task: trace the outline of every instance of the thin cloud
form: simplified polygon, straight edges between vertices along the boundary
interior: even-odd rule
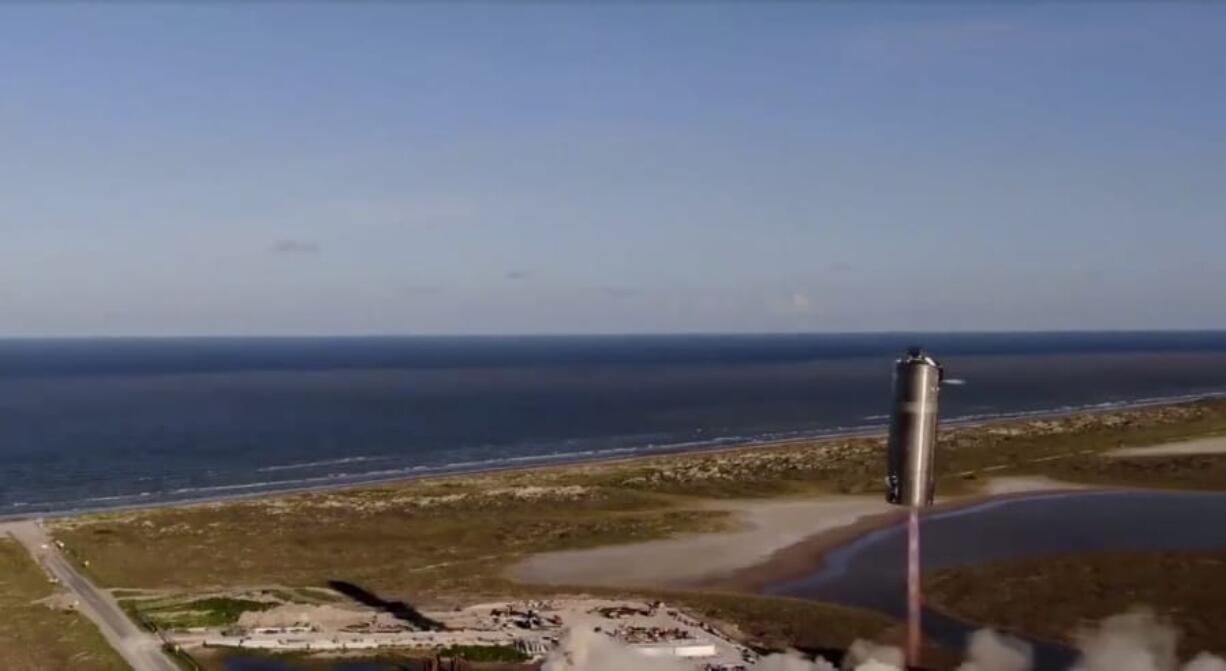
[[[290,239],[285,239],[276,242],[272,247],[272,251],[277,254],[296,255],[310,255],[319,253],[320,249],[318,244],[310,241]]]
[[[529,279],[533,276],[531,272],[522,270],[510,270],[505,275],[505,279],[512,281],[520,281]]]

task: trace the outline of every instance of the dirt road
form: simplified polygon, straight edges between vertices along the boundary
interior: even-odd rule
[[[135,671],[179,671],[179,667],[161,650],[161,642],[156,636],[141,629],[129,619],[110,595],[95,586],[72,566],[38,522],[28,520],[0,523],[0,536],[9,535],[25,546],[35,561],[62,584],[75,597],[79,611],[96,624],[107,641]]]

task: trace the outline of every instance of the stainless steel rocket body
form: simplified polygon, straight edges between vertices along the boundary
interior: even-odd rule
[[[887,500],[891,503],[911,507],[931,506],[934,496],[934,457],[937,433],[938,399],[943,372],[940,365],[921,350],[913,349],[895,363],[893,401],[888,442]]]

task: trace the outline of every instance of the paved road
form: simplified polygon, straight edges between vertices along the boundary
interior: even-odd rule
[[[9,534],[25,546],[33,558],[77,598],[79,611],[94,622],[109,643],[128,663],[136,671],[180,671],[179,667],[160,649],[161,642],[156,636],[141,629],[129,619],[109,594],[100,590],[76,570],[54,544],[41,525],[35,521],[20,521],[0,524],[0,536]]]

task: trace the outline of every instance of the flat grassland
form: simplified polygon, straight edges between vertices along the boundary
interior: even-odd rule
[[[1203,651],[1226,654],[1226,617],[1222,616],[1226,601],[1226,551],[1159,552],[1105,552],[1070,554],[952,568],[935,572],[926,582],[926,595],[930,606],[964,619],[1010,629],[1049,640],[1061,640],[1080,627],[1139,606],[1149,608],[1165,618],[1181,632],[1180,651],[1184,659]]]
[[[77,613],[54,609],[40,601],[52,596],[55,590],[42,570],[33,562],[25,549],[13,540],[0,536],[0,667],[6,671],[44,671],[50,669],[71,669],[83,671],[117,671],[129,668],[111,648],[92,623]]]
[[[505,568],[529,554],[662,538],[680,534],[727,529],[737,523],[728,513],[704,504],[717,499],[878,493],[882,479],[883,439],[877,436],[808,441],[600,463],[456,476],[184,506],[88,515],[49,521],[53,532],[102,586],[159,590],[184,595],[250,588],[326,586],[330,581],[344,581],[381,596],[434,607],[486,597],[542,596],[572,588],[518,585],[504,575]],[[1106,456],[1110,450],[1226,433],[1226,401],[1214,401],[959,427],[943,431],[938,456],[941,495],[976,493],[989,476],[1040,475],[1071,482],[1111,485],[1205,489],[1226,486],[1226,455],[1188,454],[1127,458]],[[742,628],[768,638],[800,640],[809,635],[812,644],[845,645],[853,635],[873,635],[889,622],[875,615],[837,607],[743,596],[719,601],[717,596],[687,593],[686,600],[724,614]],[[789,624],[776,624],[775,614],[793,613]],[[830,623],[855,623],[844,632]]]

